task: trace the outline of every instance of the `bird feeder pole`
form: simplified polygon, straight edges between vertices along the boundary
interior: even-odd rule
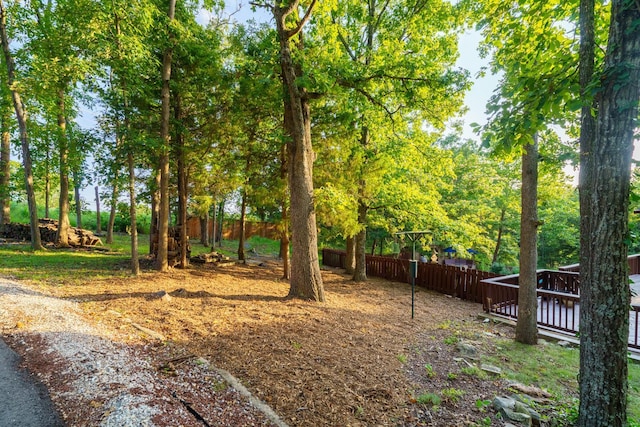
[[[416,258],[416,241],[427,235],[432,234],[428,231],[411,231],[407,232],[399,232],[394,234],[402,238],[405,237],[412,243],[412,257],[409,262],[410,267],[409,272],[411,280],[411,291],[412,297],[411,314],[411,318],[414,319],[415,307],[415,281],[417,277],[418,269],[418,261]]]

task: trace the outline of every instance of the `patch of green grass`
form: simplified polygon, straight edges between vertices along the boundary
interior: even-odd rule
[[[432,378],[436,376],[436,374],[432,366],[433,365],[427,364],[425,366],[425,370],[429,378]]]
[[[0,245],[0,269],[3,275],[15,278],[19,280],[30,280],[54,285],[79,283],[91,279],[102,279],[117,276],[123,276],[127,273],[123,268],[128,257],[124,254],[111,254],[100,252],[85,252],[57,249],[41,251],[33,251],[29,245]]]
[[[400,354],[396,356],[399,361],[403,364],[405,364],[407,361],[407,356],[403,354]]]
[[[457,374],[452,372],[449,372],[447,375],[447,379],[452,381],[457,379]]]
[[[435,407],[439,406],[442,402],[442,398],[438,395],[434,393],[423,393],[416,398],[417,403],[425,405],[431,405]]]
[[[487,373],[479,368],[475,366],[466,366],[462,368],[461,367],[461,372],[466,375],[470,376],[474,376],[481,379],[487,379],[488,377]]]
[[[451,403],[456,403],[464,396],[465,392],[464,390],[460,390],[455,388],[450,388],[442,390],[441,394],[443,399]]]
[[[450,335],[444,339],[444,343],[448,345],[455,345],[459,342],[459,338],[455,335]]]
[[[494,356],[485,358],[487,362],[502,368],[504,377],[527,385],[534,385],[546,390],[553,394],[561,409],[560,414],[570,422],[577,413],[577,399],[579,364],[579,350],[575,349],[562,347],[555,344],[543,344],[535,346],[524,345],[513,340],[502,340],[498,343],[498,350]],[[629,362],[629,378],[628,411],[629,425],[640,425],[640,365],[636,362]]]

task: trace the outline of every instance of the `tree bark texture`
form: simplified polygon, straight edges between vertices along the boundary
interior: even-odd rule
[[[538,336],[537,329],[537,233],[538,224],[537,203],[538,161],[538,144],[536,135],[532,144],[528,144],[524,147],[525,152],[522,156],[521,216],[520,233],[519,281],[518,300],[518,314],[515,340],[525,344],[536,345]]]
[[[173,53],[173,49],[170,45],[165,51],[163,55],[162,72],[162,82],[161,97],[162,101],[160,134],[162,142],[162,146],[160,150],[159,163],[160,184],[159,188],[160,200],[158,214],[158,253],[156,261],[156,269],[161,272],[168,271],[168,232],[170,211],[169,196],[169,156],[170,136],[169,132],[170,120],[170,83]],[[171,22],[175,19],[175,12],[176,0],[169,0],[168,17]]]
[[[74,178],[74,194],[76,213],[76,227],[82,229],[82,205],[80,193],[80,187],[77,183],[79,178]]]
[[[354,281],[359,282],[367,280],[366,271],[366,242],[367,216],[368,208],[365,197],[366,189],[366,181],[362,177],[358,182],[358,210],[357,214],[358,222],[361,231],[355,236],[355,262],[353,276]],[[364,151],[369,144],[369,130],[367,126],[363,126],[361,132],[360,145]],[[371,28],[368,28],[369,36],[372,37]],[[372,44],[372,39],[368,41]]]
[[[96,233],[99,234],[102,232],[101,225],[101,210],[100,201],[99,188],[100,187],[96,186],[94,188],[95,192],[96,212]]]
[[[240,227],[238,248],[237,251],[238,260],[246,262],[245,249],[245,238],[246,216],[246,193],[243,189],[242,194],[241,206],[240,217]]]
[[[627,255],[628,217],[631,160],[638,115],[638,102],[640,98],[640,32],[638,28],[640,9],[634,0],[612,0],[608,45],[603,72],[594,104],[597,108],[595,132],[581,134],[581,159],[584,170],[581,174],[581,202],[585,203],[582,210],[589,215],[581,221],[581,242],[581,297],[580,324],[581,340],[580,363],[580,403],[579,426],[625,426],[626,421],[628,379],[627,348],[630,296]],[[581,20],[593,19],[593,4],[581,4]]]
[[[59,184],[60,188],[59,201],[59,208],[58,231],[57,242],[60,247],[69,247],[69,231],[70,227],[69,216],[70,209],[69,198],[69,143],[66,128],[65,101],[65,95],[66,91],[60,88],[57,95],[57,113],[58,135],[59,159]]]
[[[506,207],[502,207],[501,214],[499,224],[498,233],[492,259],[492,265],[497,262],[500,251],[501,244],[504,227],[504,222],[506,211]]]
[[[189,261],[186,248],[188,243],[187,224],[188,179],[187,168],[185,158],[185,145],[184,136],[181,130],[182,126],[177,126],[176,131],[176,140],[178,163],[178,221],[181,226],[180,231],[180,247],[184,249],[180,251],[179,267],[184,269],[188,267]],[[181,123],[184,118],[183,115],[180,94],[175,95],[175,118],[177,123]]]
[[[353,274],[355,270],[355,238],[350,236],[346,238],[346,242],[345,265],[345,273],[354,275]]]
[[[106,243],[109,244],[113,243],[113,236],[115,221],[117,210],[117,202],[119,194],[118,182],[120,173],[116,169],[115,176],[113,182],[112,192],[111,196],[110,211],[109,218],[107,228]]]
[[[353,274],[353,280],[357,282],[362,282],[367,280],[366,269],[366,227],[363,227],[359,233],[355,237],[355,268]],[[360,200],[358,207],[358,223],[362,225],[362,221],[366,222],[367,208]]]
[[[291,268],[290,259],[290,232],[289,209],[289,198],[288,175],[287,150],[286,143],[281,147],[280,154],[281,165],[280,172],[280,177],[283,187],[281,201],[280,241],[279,256],[282,260],[283,266],[283,274],[282,278],[289,281],[291,276],[290,272]]]
[[[301,67],[294,63],[292,55],[292,37],[300,37],[303,21],[299,21],[297,29],[289,30],[285,22],[288,16],[297,11],[298,3],[297,0],[286,6],[275,5],[273,9],[280,45],[280,56],[283,78],[287,94],[288,108],[291,115],[291,124],[288,129],[291,139],[288,146],[289,160],[288,164],[291,200],[290,210],[293,252],[291,262],[291,275],[289,296],[323,302],[325,301],[322,277],[320,273],[313,185],[313,171],[314,153],[312,147],[309,99],[304,88],[299,87],[296,80],[302,76]],[[305,15],[307,17],[316,1],[314,1]]]
[[[10,191],[10,179],[11,175],[10,166],[10,140],[9,119],[3,110],[2,112],[2,125],[1,123],[2,133],[0,143],[0,229],[3,224],[6,224],[10,223],[10,208],[11,204]]]
[[[27,129],[27,115],[19,93],[14,87],[15,79],[15,66],[14,59],[10,51],[6,28],[6,10],[3,1],[0,0],[0,38],[7,68],[7,83],[11,91],[13,104],[16,114],[19,129],[25,178],[25,183],[30,221],[31,240],[33,249],[38,250],[43,249],[41,241],[37,212],[37,207],[35,195],[29,139]]]
[[[50,168],[51,155],[50,150],[47,146],[46,152],[45,163],[45,218],[50,218],[50,209],[51,187],[51,177]]]
[[[135,183],[135,162],[133,154],[133,148],[129,148],[127,156],[127,160],[129,177],[129,189],[130,211],[131,239],[131,265],[132,273],[135,277],[140,274],[138,239],[137,224]]]

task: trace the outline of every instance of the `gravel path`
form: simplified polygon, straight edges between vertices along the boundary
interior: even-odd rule
[[[170,346],[160,343],[134,347],[121,343],[116,333],[92,326],[83,316],[77,304],[45,295],[19,283],[0,279],[0,328],[5,339],[23,357],[23,362],[47,387],[57,410],[68,426],[97,426],[106,427],[183,425],[188,426],[219,425],[272,425],[271,421],[224,381],[206,361],[188,357],[178,368],[171,366],[160,373],[162,361],[173,360]]]

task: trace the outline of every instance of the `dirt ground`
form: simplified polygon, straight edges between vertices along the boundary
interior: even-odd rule
[[[132,346],[155,340],[131,324],[137,324],[163,335],[173,357],[198,355],[233,374],[256,396],[268,404],[291,426],[453,426],[478,425],[489,416],[495,425],[503,424],[492,413],[476,403],[491,399],[505,387],[501,380],[462,373],[464,368],[476,363],[470,359],[462,359],[455,344],[465,339],[483,351],[490,351],[494,338],[511,334],[510,328],[480,319],[481,306],[423,290],[416,292],[416,318],[411,320],[411,293],[409,285],[372,278],[367,283],[354,283],[342,270],[322,268],[327,302],[323,304],[287,299],[288,282],[281,280],[281,266],[274,260],[264,259],[230,266],[195,265],[185,270],[175,269],[168,273],[145,272],[138,278],[99,280],[76,286],[46,286],[46,292],[78,302],[89,318],[99,325],[119,330]],[[425,404],[418,396],[431,392],[444,397],[439,405]]]

